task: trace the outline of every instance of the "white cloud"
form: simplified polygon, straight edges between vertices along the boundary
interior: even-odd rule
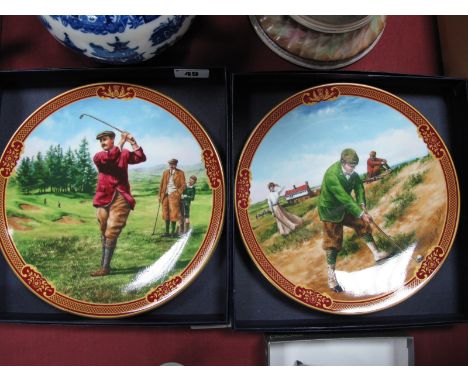
[[[30,136],[25,142],[25,147],[21,158],[36,156],[39,151],[44,155],[45,153],[51,145],[55,145],[57,141],[44,139],[34,136]]]
[[[63,142],[56,140],[40,138],[40,137],[33,135],[28,137],[25,143],[25,148],[21,158],[36,156],[38,152],[41,152],[44,156],[50,146],[55,146],[60,144],[64,151],[67,151],[70,146],[73,150],[78,149],[79,145],[81,141],[85,136],[88,141],[90,154],[92,157],[100,148],[99,144],[94,145],[95,132],[90,129],[86,129],[78,134]],[[90,141],[91,138],[94,141]]]
[[[141,110],[143,115],[143,119],[160,119],[164,116],[168,116],[165,114],[168,112],[162,111],[164,110],[157,107],[156,107],[152,104],[145,104],[141,106]]]
[[[339,108],[335,106],[327,106],[327,107],[320,109],[316,112],[316,115],[319,116],[331,115],[337,113]]]
[[[176,138],[151,136],[144,136],[138,139],[138,143],[142,146],[148,160],[142,166],[151,166],[166,163],[169,159],[174,158],[178,159],[180,166],[190,165],[200,163],[201,159],[201,149],[195,139],[191,137]]]
[[[95,129],[89,128],[81,130],[80,129],[80,133],[73,136],[63,142],[59,142],[66,152],[70,146],[72,150],[77,150],[83,138],[87,138],[89,145],[89,150],[92,157],[95,152],[99,151],[101,148],[97,140],[95,140],[96,134]]]
[[[384,134],[370,140],[360,142],[354,146],[358,153],[361,159],[360,163],[357,169],[358,173],[366,171],[366,161],[371,150],[375,150],[378,157],[387,159],[390,165],[395,164],[418,157],[426,155],[428,151],[427,147],[421,138],[418,137],[415,126],[411,124],[410,128],[389,130]]]
[[[51,130],[57,127],[57,123],[54,118],[50,117],[48,118],[47,118],[38,126],[42,129]]]
[[[181,166],[200,163],[201,159],[201,149],[197,141],[192,136],[178,137],[172,137],[152,135],[143,135],[145,136],[136,137],[138,144],[142,146],[147,157],[147,161],[140,165],[147,167],[166,163],[170,158],[177,158]],[[101,150],[99,142],[95,140],[96,130],[90,127],[86,127],[77,134],[72,135],[66,140],[62,142],[54,139],[47,139],[33,135],[26,140],[25,148],[22,157],[28,156],[29,157],[36,156],[39,151],[44,155],[51,145],[55,145],[60,144],[65,152],[70,146],[72,150],[78,149],[81,141],[85,136],[88,141],[89,145],[90,156],[93,157],[95,153]],[[121,135],[117,134],[115,139],[117,144]],[[131,146],[127,143],[124,148],[131,150]]]
[[[271,169],[271,175],[270,179],[257,179],[254,172],[252,176],[251,196],[252,204],[266,198],[268,193],[266,185],[270,181],[286,186],[286,189],[290,189],[294,185],[298,186],[303,185],[305,181],[309,182],[310,186],[320,185],[322,181],[323,175],[328,167],[339,159],[339,153],[338,156],[334,153],[304,153],[292,158],[286,158],[279,167]]]

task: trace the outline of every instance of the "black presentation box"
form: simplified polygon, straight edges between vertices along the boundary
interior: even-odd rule
[[[231,216],[234,233],[232,261],[233,328],[243,330],[278,331],[303,331],[372,330],[454,323],[468,321],[468,289],[465,280],[468,270],[466,252],[467,247],[466,230],[466,206],[462,199],[460,221],[458,233],[450,254],[433,279],[416,294],[395,306],[379,312],[355,316],[336,315],[322,312],[303,306],[277,290],[258,270],[243,244],[235,216]],[[288,97],[310,87],[329,83],[342,82],[370,85],[393,93],[417,108],[435,127],[449,148],[457,170],[462,196],[466,189],[467,161],[463,160],[464,142],[463,131],[468,127],[467,81],[460,79],[351,72],[272,72],[268,73],[256,73],[234,74],[232,80],[232,174],[236,174],[236,166],[245,143],[255,127],[270,110]]]
[[[228,116],[228,80],[225,68],[211,68],[207,78],[193,77],[194,72],[184,73],[189,77],[175,78],[175,68],[130,67],[126,68],[82,69],[69,69],[30,71],[0,71],[0,146],[2,152],[11,137],[23,121],[40,106],[54,97],[73,88],[97,82],[116,82],[131,83],[157,90],[182,105],[198,120],[208,133],[217,149],[224,167],[228,203],[230,186],[230,168],[228,164],[229,137]],[[41,300],[25,287],[11,270],[4,257],[0,255],[0,322],[19,322],[108,325],[155,325],[202,326],[219,325],[224,326],[229,324],[229,288],[230,218],[227,210],[224,227],[218,246],[206,266],[192,284],[173,299],[160,307],[140,315],[119,319],[96,319],[84,318],[67,313],[56,308]]]

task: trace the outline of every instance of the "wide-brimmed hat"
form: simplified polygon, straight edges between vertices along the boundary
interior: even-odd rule
[[[196,183],[197,179],[197,176],[193,175],[192,176],[191,175],[189,179],[193,179]]]
[[[171,158],[168,162],[168,164],[173,164],[177,165],[178,164],[178,160],[174,158],[172,160]]]
[[[269,182],[267,186],[269,190],[272,186],[274,186],[272,187],[276,186],[276,184],[272,182]]]
[[[113,131],[107,130],[99,133],[96,137],[97,140],[99,140],[104,137],[107,136],[114,140],[115,136],[115,133]]]

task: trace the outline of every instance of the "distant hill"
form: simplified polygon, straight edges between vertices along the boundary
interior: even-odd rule
[[[163,171],[168,168],[166,164],[152,166],[143,168],[136,166],[129,172],[129,179],[134,196],[142,196],[153,195],[158,192]],[[197,193],[210,193],[211,191],[209,188],[205,169],[202,163],[188,166],[181,166],[180,169],[184,171],[186,180],[188,182],[190,176],[194,175],[198,177],[197,186]]]
[[[148,177],[155,176],[161,176],[164,170],[168,168],[167,164],[159,164],[154,166],[148,167],[143,167],[134,166],[136,167],[129,166],[129,176],[131,181],[137,181]],[[184,171],[187,179],[187,181],[189,176],[194,175],[199,179],[206,179],[206,174],[204,166],[202,163],[192,165],[184,166],[180,166],[179,168]]]

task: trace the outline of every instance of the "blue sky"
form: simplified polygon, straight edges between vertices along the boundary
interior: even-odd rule
[[[356,150],[361,160],[356,170],[361,173],[366,171],[366,161],[371,150],[377,151],[377,156],[387,159],[390,165],[425,155],[428,151],[426,145],[418,136],[416,126],[399,112],[379,102],[358,97],[342,96],[336,100],[323,102],[311,106],[301,105],[283,117],[272,127],[255,154],[251,167],[252,177],[251,200],[255,202],[265,199],[268,191],[266,185],[271,181],[290,188],[293,184],[298,185],[302,184],[307,180],[312,185],[319,185],[327,168],[339,159],[342,149],[350,147]]]
[[[31,134],[26,141],[24,155],[29,156],[36,155],[38,151],[45,152],[50,145],[60,144],[66,149],[70,147],[77,148],[82,138],[86,137],[90,144],[90,151],[92,155],[101,149],[99,143],[95,138],[98,133],[104,130],[110,130],[107,126],[93,119],[86,117],[78,119],[82,113],[90,114],[107,122],[125,131],[132,133],[146,153],[147,161],[139,166],[143,167],[161,164],[174,157],[178,159],[181,166],[200,163],[201,148],[188,130],[180,121],[167,111],[149,102],[139,99],[129,101],[123,100],[101,99],[96,97],[78,101],[59,110],[42,122]],[[116,132],[116,143],[120,137],[120,133]],[[128,143],[125,147],[131,149]]]

